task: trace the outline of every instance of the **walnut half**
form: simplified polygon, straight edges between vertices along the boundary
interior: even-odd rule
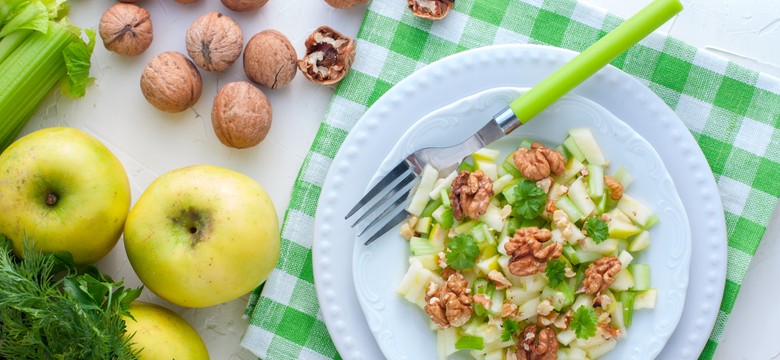
[[[355,45],[354,40],[327,26],[322,26],[317,29],[305,40],[306,54],[302,59],[298,61],[298,66],[306,78],[313,82],[324,85],[328,85],[336,83],[342,79],[350,69],[355,57]]]
[[[613,256],[601,257],[589,265],[585,271],[582,285],[578,292],[583,292],[594,295],[599,294],[612,284],[615,280],[614,276],[621,271],[622,265],[619,259]]]
[[[547,246],[543,244],[552,238],[552,233],[547,228],[528,227],[517,229],[512,239],[504,245],[507,255],[511,256],[509,263],[509,272],[518,276],[525,276],[532,275],[539,272],[544,271],[547,261],[554,259],[560,256],[562,252],[562,244],[558,243],[553,243]]]
[[[518,340],[517,349],[516,353],[518,360],[557,360],[558,343],[555,332],[551,327],[543,327],[537,336],[537,325],[533,324],[527,326],[523,331],[521,336]]]
[[[565,160],[562,154],[555,150],[546,148],[544,145],[538,142],[533,142],[530,149],[520,148],[513,155],[513,159],[516,166],[520,171],[524,177],[534,181],[538,181],[550,176],[551,173],[557,175],[561,174],[565,168]]]
[[[454,4],[454,0],[407,0],[409,7],[413,14],[421,18],[432,20],[440,20],[446,16],[452,8]]]
[[[452,182],[452,190],[450,194],[450,200],[453,212],[453,216],[458,220],[463,220],[464,215],[472,219],[476,219],[482,214],[484,214],[490,202],[490,199],[493,195],[493,185],[491,179],[480,170],[478,170],[472,173],[467,170],[462,170],[456,178]]]
[[[440,286],[434,283],[429,284],[425,299],[427,304],[424,308],[425,312],[429,314],[430,319],[442,328],[446,328],[450,326],[460,326],[466,323],[470,319],[472,312],[470,290],[468,287],[468,283],[460,273],[453,273],[448,277],[446,282]]]

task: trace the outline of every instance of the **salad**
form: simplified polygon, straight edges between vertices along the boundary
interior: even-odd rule
[[[522,139],[516,151],[504,156],[497,150],[486,148],[475,152],[455,171],[442,177],[433,167],[425,167],[407,210],[411,214],[399,230],[410,246],[409,267],[397,290],[398,294],[421,308],[430,318],[430,329],[436,332],[438,357],[443,359],[460,350],[468,351],[474,358],[487,360],[528,359],[595,359],[611,351],[627,333],[635,310],[655,308],[657,292],[651,285],[649,265],[635,261],[635,256],[650,245],[649,228],[659,221],[649,208],[625,193],[633,179],[622,166],[610,173],[610,166],[589,128],[572,128],[561,145],[554,149],[537,142]]]

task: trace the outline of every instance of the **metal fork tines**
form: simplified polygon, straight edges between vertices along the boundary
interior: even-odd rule
[[[495,121],[491,121],[478,132],[461,143],[453,146],[441,148],[425,148],[417,150],[397,165],[374,186],[369,190],[346,216],[347,220],[360,214],[352,227],[363,227],[357,237],[361,237],[365,234],[370,234],[365,244],[369,244],[391,229],[402,222],[409,215],[405,209],[409,199],[409,195],[414,187],[420,180],[420,176],[425,166],[431,166],[442,174],[455,170],[466,156],[490,143],[504,135],[504,131]]]

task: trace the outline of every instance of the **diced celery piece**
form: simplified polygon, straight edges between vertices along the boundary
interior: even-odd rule
[[[431,228],[432,218],[430,217],[421,217],[423,218],[419,218],[417,223],[415,227],[415,231],[422,234],[428,234]]]
[[[593,198],[602,198],[604,194],[604,167],[602,166],[591,164],[587,164],[588,174],[588,194]]]
[[[608,227],[608,236],[617,239],[626,239],[643,231],[638,226],[634,225],[630,219],[621,211],[619,209],[615,209],[609,213],[611,218],[607,223]],[[632,250],[629,248],[630,251],[638,251],[636,250]]]
[[[485,353],[484,360],[503,360],[503,353],[502,349],[498,349]]]
[[[596,209],[596,205],[588,194],[587,190],[582,178],[578,178],[569,185],[569,190],[567,195],[572,202],[582,213],[586,217],[593,213]]]
[[[500,314],[502,310],[502,306],[504,302],[505,296],[505,290],[495,290],[491,298],[491,308],[488,310],[493,314]]]
[[[496,180],[498,176],[498,166],[495,162],[491,161],[481,160],[475,160],[475,168],[481,171],[492,180]]]
[[[440,198],[443,206],[447,208],[451,208],[451,204],[450,200],[449,193],[446,188],[442,188],[440,191]]]
[[[415,255],[428,255],[437,254],[443,250],[443,248],[430,243],[429,239],[414,236],[410,240],[410,251]]]
[[[441,329],[437,331],[437,352],[438,360],[446,360],[449,355],[454,354],[458,350],[454,347],[457,340],[457,329],[454,327],[448,327],[450,328]]]
[[[469,156],[462,162],[461,163],[458,168],[458,173],[464,170],[466,170],[472,172],[475,170],[473,157]]]
[[[576,334],[572,329],[568,329],[558,333],[557,338],[560,343],[564,345],[568,345],[573,341],[576,339]],[[568,352],[576,349],[559,349],[559,351],[564,350],[564,352]],[[583,357],[585,355],[584,350],[582,353]],[[570,356],[568,353],[566,356]]]
[[[483,223],[479,223],[473,227],[470,232],[474,237],[478,243],[485,242],[491,243],[495,243],[495,240],[489,229],[487,224]]]
[[[454,230],[457,234],[465,233],[471,231],[472,228],[478,224],[478,220],[468,220],[470,221],[463,222],[456,226]]]
[[[613,283],[608,288],[618,291],[626,291],[630,289],[634,286],[634,279],[631,273],[628,269],[623,269],[615,275],[615,279]]]
[[[509,153],[505,158],[503,164],[502,162],[502,167],[507,173],[511,175],[515,178],[520,178],[522,177],[522,173],[518,170],[514,162],[513,155],[513,153]]]
[[[610,199],[608,195],[605,194],[601,196],[596,204],[596,211],[598,215],[605,213],[607,208],[608,208],[608,203]]]
[[[581,306],[592,307],[593,302],[594,300],[594,296],[586,293],[582,293],[584,294],[580,294],[576,297],[574,302],[571,307],[572,310],[575,311]]]
[[[646,223],[643,227],[643,229],[648,229],[658,222],[660,220],[657,215],[653,214],[648,219]]]
[[[440,223],[442,228],[448,230],[453,226],[454,222],[454,218],[451,209],[447,209],[442,213]]]
[[[515,188],[519,185],[519,181],[515,183],[506,187],[505,187],[501,193],[507,201],[510,204],[514,203],[516,199],[515,194]]]
[[[575,139],[569,136],[564,140],[563,145],[567,151],[571,154],[572,157],[580,162],[585,161],[585,157],[579,147],[576,143]]]
[[[622,304],[623,316],[624,325],[627,327],[631,325],[634,306],[635,297],[636,293],[629,291],[621,292],[618,298],[620,303]]]
[[[617,181],[621,183],[625,191],[633,181],[633,177],[624,167],[620,166],[617,170],[613,176]]]
[[[520,148],[531,149],[531,146],[534,141],[535,140],[529,139],[522,139],[519,144],[518,146],[518,150]]]
[[[579,148],[582,153],[589,164],[602,166],[606,164],[606,160],[598,144],[589,128],[575,128],[569,130],[569,134]]]
[[[556,208],[564,211],[572,222],[580,220],[586,216],[582,213],[579,209],[569,198],[566,194],[556,201]]]
[[[564,172],[559,175],[553,177],[556,183],[566,185],[570,184],[575,177],[585,166],[581,161],[573,157],[566,162]]]
[[[418,216],[421,217],[428,217],[432,216],[432,214],[437,208],[441,206],[441,199],[438,198],[436,199],[428,202],[425,206],[422,211]]]
[[[482,149],[475,151],[472,155],[475,161],[483,161],[496,162],[500,154],[499,150],[488,148],[482,148]]]
[[[484,345],[482,337],[474,336],[470,336],[466,335],[459,338],[455,344],[455,348],[458,350],[467,349],[474,349],[479,350],[483,349]]]
[[[634,302],[634,309],[650,309],[655,308],[656,304],[657,296],[657,290],[654,288],[652,288],[647,290],[643,291],[637,293]]]
[[[632,274],[634,278],[634,285],[632,290],[637,291],[642,291],[650,289],[651,283],[651,272],[649,264],[630,264],[628,268]]]
[[[513,217],[509,217],[507,220],[507,234],[511,236],[515,234],[516,230],[522,227],[522,220]]]
[[[548,300],[555,309],[557,311],[561,311],[561,309],[570,305],[574,302],[575,297],[574,292],[571,288],[567,282],[563,282],[555,289],[548,286],[543,289],[541,296],[542,300]]]
[[[538,297],[541,293],[538,291],[531,291],[518,287],[513,286],[505,290],[507,300],[512,303],[519,306],[527,301],[532,298]]]
[[[576,251],[575,250],[572,246],[567,244],[563,246],[562,251],[562,255],[572,264],[576,265],[580,263],[580,261]]]
[[[412,196],[411,201],[406,210],[411,214],[421,216],[426,205],[430,199],[429,194],[432,190],[438,177],[438,171],[430,165],[426,165],[423,169],[420,179],[420,182]]]
[[[589,251],[582,249],[579,245],[575,245],[574,248],[576,252],[579,263],[586,263],[594,261],[599,258],[603,256],[602,254],[595,252]]]
[[[651,210],[643,204],[624,193],[623,197],[618,201],[617,208],[624,212],[632,221],[641,227],[647,226],[648,223],[653,215]]]

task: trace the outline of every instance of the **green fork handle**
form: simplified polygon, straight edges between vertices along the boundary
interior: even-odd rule
[[[618,56],[647,36],[683,9],[682,5],[679,0],[655,0],[574,58],[513,102],[509,106],[519,121],[515,127],[525,123],[570,91]],[[506,133],[514,129],[504,129]]]

